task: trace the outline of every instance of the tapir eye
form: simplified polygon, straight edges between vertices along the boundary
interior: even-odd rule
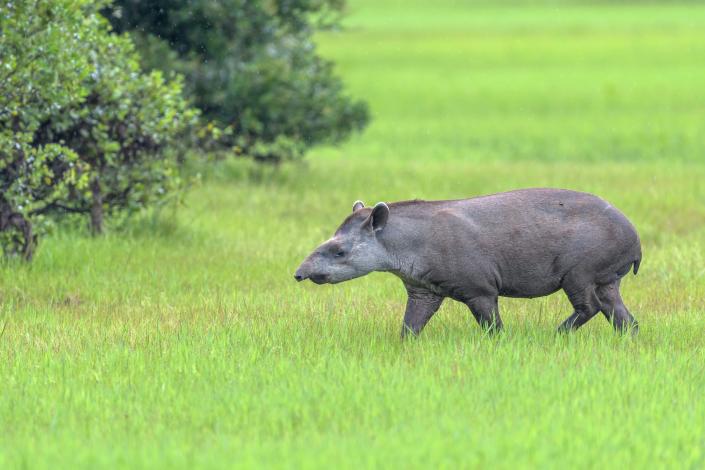
[[[345,252],[346,251],[340,250],[336,252],[334,256],[337,258],[341,258],[345,256]]]

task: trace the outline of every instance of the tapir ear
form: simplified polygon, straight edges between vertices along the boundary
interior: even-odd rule
[[[362,208],[364,208],[364,204],[362,201],[358,200],[354,203],[352,210],[354,212]]]
[[[364,224],[375,232],[380,231],[384,228],[387,222],[389,213],[389,207],[383,202],[378,202],[374,207],[370,215]]]

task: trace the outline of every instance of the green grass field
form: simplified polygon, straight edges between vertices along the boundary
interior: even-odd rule
[[[44,240],[32,265],[5,261],[0,268],[0,468],[341,467],[393,467],[694,468],[705,468],[705,57],[705,7],[692,4],[522,3],[518,6],[445,2],[352,0],[344,30],[319,36],[321,51],[336,62],[352,93],[368,99],[375,120],[367,131],[340,148],[318,149],[302,164],[287,166],[275,173],[237,163],[226,165],[189,193],[184,207],[156,218],[141,217],[128,233],[114,230],[102,239],[65,231]],[[401,343],[398,338],[405,300],[402,284],[391,275],[376,274],[338,286],[297,285],[291,275],[302,258],[337,227],[357,198],[369,203],[416,198],[459,198],[527,186],[557,186],[599,193],[625,212],[641,232],[644,256],[639,274],[623,281],[623,297],[642,327],[638,339],[617,336],[600,315],[574,335],[556,336],[555,327],[572,312],[562,293],[535,300],[500,300],[506,332],[487,338],[462,305],[447,301],[418,340]]]

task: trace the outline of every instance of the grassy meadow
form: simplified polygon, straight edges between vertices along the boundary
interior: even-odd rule
[[[343,30],[319,35],[319,48],[336,63],[351,93],[369,100],[374,120],[368,130],[339,148],[318,148],[303,162],[271,171],[236,162],[212,170],[187,196],[184,208],[138,219],[130,228],[95,240],[81,231],[62,231],[44,240],[32,265],[5,261],[0,266],[0,468],[384,467],[705,468],[705,5],[670,3],[495,2],[351,0]],[[639,274],[623,280],[623,298],[642,328],[638,338],[616,336],[601,314],[575,334],[557,337],[555,328],[572,310],[562,293],[534,300],[499,300],[506,331],[497,337],[485,336],[464,306],[447,300],[418,340],[401,343],[398,338],[406,297],[401,283],[391,275],[377,274],[336,286],[297,284],[291,275],[303,257],[336,229],[357,198],[369,203],[416,198],[458,198],[530,186],[556,186],[598,193],[625,212],[641,233],[644,256]]]

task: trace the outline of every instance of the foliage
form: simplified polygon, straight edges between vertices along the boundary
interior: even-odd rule
[[[366,124],[368,118],[367,105],[346,95],[341,81],[333,72],[332,63],[318,56],[311,36],[317,28],[335,26],[344,6],[342,0],[228,0],[217,2],[206,0],[173,0],[165,4],[159,0],[118,0],[105,12],[117,31],[132,31],[147,67],[183,74],[186,78],[187,90],[207,120],[231,130],[220,135],[216,142],[240,154],[245,154],[264,161],[276,161],[301,155],[307,148],[318,143],[339,142]]]
[[[26,259],[31,258],[35,239],[56,217],[68,213],[90,213],[94,232],[101,232],[104,211],[134,210],[162,200],[179,182],[176,167],[175,141],[196,116],[181,94],[181,80],[164,81],[160,72],[142,73],[129,38],[111,35],[108,24],[97,12],[99,5],[86,1],[64,0],[35,0],[24,2],[3,2],[0,6],[0,188],[0,243],[7,254],[21,252]]]
[[[91,224],[94,232],[101,233],[104,208],[110,213],[125,210],[138,210],[158,202],[179,186],[177,151],[179,139],[188,127],[195,123],[196,112],[188,106],[181,93],[181,81],[177,79],[167,83],[158,70],[147,74],[140,72],[138,58],[128,37],[111,35],[105,33],[95,44],[90,56],[93,71],[84,83],[88,93],[83,101],[74,103],[62,112],[43,122],[35,137],[35,142],[41,143],[61,141],[76,152],[89,167],[90,191],[83,191],[74,186],[65,201],[58,201],[47,209],[91,214]]]
[[[77,170],[81,167],[74,152],[62,145],[51,142],[34,145],[34,132],[47,117],[62,110],[68,104],[82,99],[87,94],[83,82],[90,68],[86,57],[99,32],[99,18],[84,15],[85,1],[65,0],[36,0],[30,1],[0,3],[0,220],[1,246],[9,253],[21,251],[26,259],[32,256],[35,234],[45,228],[44,218],[32,216],[42,210],[53,200],[68,194],[68,185],[81,189],[86,183]],[[36,222],[33,234],[32,221]]]

